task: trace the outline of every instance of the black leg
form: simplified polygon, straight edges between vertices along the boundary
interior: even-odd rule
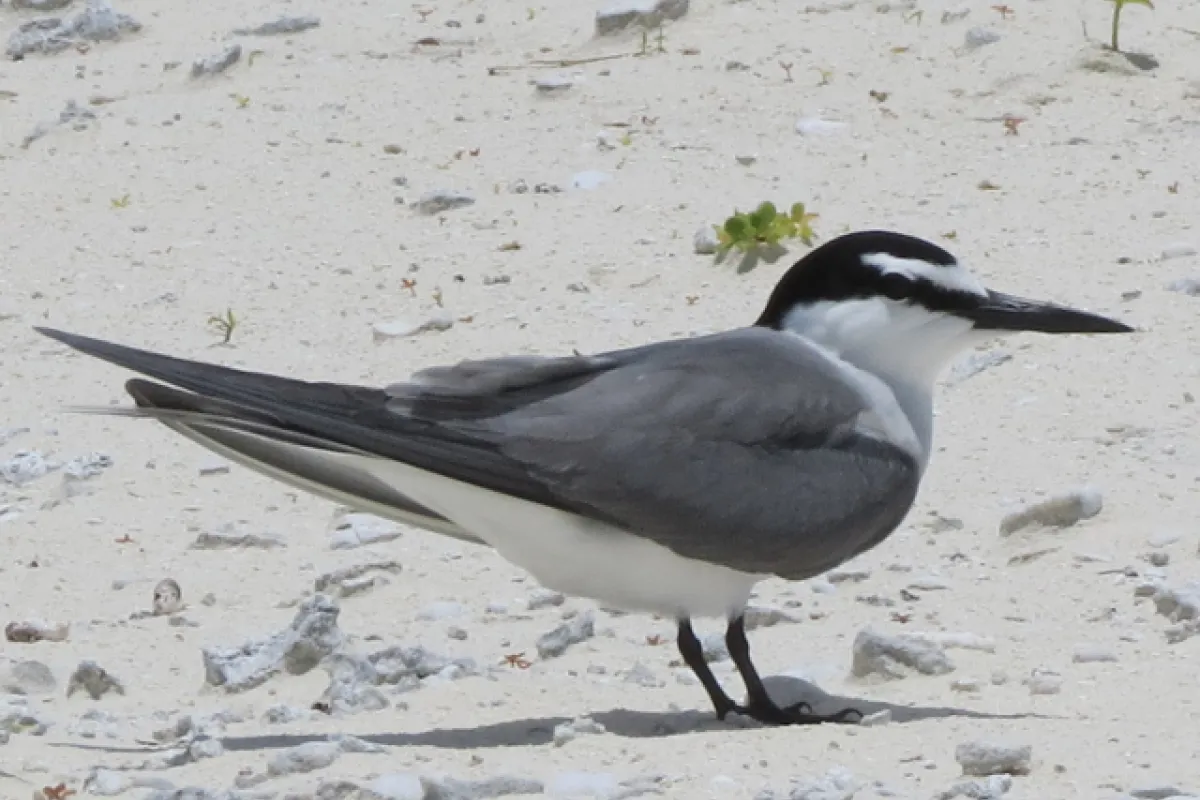
[[[677,647],[684,661],[693,671],[702,683],[712,702],[718,719],[723,720],[729,712],[735,710],[737,706],[720,685],[704,658],[702,645],[696,636],[689,620],[682,617],[678,622]]]
[[[817,724],[825,722],[846,722],[852,719],[856,722],[862,718],[862,713],[849,707],[831,715],[815,715],[807,703],[802,702],[783,708],[776,705],[768,696],[762,681],[750,659],[749,646],[745,633],[744,618],[740,616],[730,621],[726,634],[726,642],[731,658],[745,682],[747,693],[747,705],[737,706],[732,710],[767,724]]]

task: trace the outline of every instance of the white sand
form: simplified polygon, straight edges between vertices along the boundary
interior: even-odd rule
[[[72,624],[66,643],[0,644],[4,662],[34,658],[52,667],[58,688],[29,701],[30,714],[53,724],[43,736],[13,732],[0,757],[0,797],[24,798],[41,785],[80,786],[92,767],[142,763],[139,742],[177,713],[239,710],[219,758],[137,775],[224,792],[242,768],[261,772],[280,746],[339,731],[384,743],[386,754],[347,754],[322,771],[268,781],[256,790],[310,795],[320,782],[397,772],[479,779],[506,774],[548,780],[568,770],[666,778],[667,797],[748,797],[845,766],[874,798],[873,781],[902,797],[930,798],[960,779],[954,746],[975,739],[1033,745],[1033,774],[1015,779],[1012,798],[1108,798],[1132,788],[1171,784],[1200,794],[1199,638],[1167,645],[1167,622],[1117,569],[1147,570],[1148,539],[1175,531],[1164,573],[1170,586],[1199,578],[1196,298],[1165,290],[1168,281],[1200,274],[1196,256],[1160,260],[1164,246],[1200,241],[1195,225],[1200,157],[1200,40],[1200,9],[1193,2],[1127,9],[1122,43],[1162,60],[1153,74],[1092,74],[1076,67],[1084,35],[1107,36],[1108,3],[1014,1],[1010,20],[978,1],[966,20],[940,23],[943,5],[920,0],[921,24],[862,2],[831,13],[804,13],[795,2],[696,2],[690,15],[666,28],[665,53],[566,68],[577,84],[559,96],[536,94],[533,69],[488,77],[487,67],[637,50],[636,33],[593,42],[590,4],[442,2],[423,23],[408,3],[126,3],[117,6],[145,25],[124,40],[1,65],[0,142],[0,423],[31,429],[3,446],[0,462],[25,447],[65,460],[99,450],[115,463],[64,502],[59,473],[0,494],[0,622],[38,618]],[[123,372],[66,351],[30,330],[40,323],[201,359],[316,378],[384,384],[422,366],[475,355],[590,351],[747,323],[790,260],[743,275],[691,252],[696,227],[764,199],[809,202],[825,238],[851,228],[890,227],[943,242],[993,286],[1105,310],[1147,330],[1109,339],[1022,337],[1002,345],[1013,358],[939,394],[937,451],[909,524],[859,563],[871,577],[820,595],[803,585],[763,584],[757,603],[794,605],[804,621],[754,632],[751,646],[765,673],[803,669],[827,691],[944,713],[873,728],[746,729],[713,723],[703,690],[680,681],[671,621],[597,613],[598,636],[554,660],[538,661],[534,642],[584,601],[522,614],[534,583],[490,553],[410,530],[395,542],[347,552],[328,549],[333,506],[242,470],[201,478],[212,456],[155,424],[62,414],[66,404],[123,402]],[[308,707],[327,685],[321,669],[232,697],[204,688],[201,647],[231,645],[284,628],[319,573],[383,558],[401,561],[405,571],[368,595],[342,600],[341,626],[359,652],[412,643],[491,667],[520,651],[536,663],[390,697],[408,707],[267,725],[261,714],[277,702]],[[883,632],[969,632],[995,639],[995,653],[951,650],[955,672],[864,686],[848,678],[852,639],[868,624]],[[1002,540],[998,520],[1017,504],[1088,483],[1103,491],[1104,511],[1072,529]],[[211,78],[189,79],[191,60],[219,53],[229,31],[284,14],[319,14],[321,27],[291,36],[239,39],[259,55]],[[189,551],[197,533],[232,523],[286,537],[286,550]],[[66,679],[81,659],[94,659],[127,684],[126,696],[66,698]],[[170,575],[182,585],[193,628],[129,616],[150,606],[153,584]],[[436,290],[457,321],[452,329],[374,344],[372,323],[431,318]],[[473,193],[475,205],[428,218],[401,204],[435,188]],[[74,99],[97,116],[84,130],[59,127],[22,149],[23,137]],[[556,747],[545,742],[556,722],[589,714],[609,730]],[[231,306],[242,320],[230,348],[218,347],[205,319]],[[1021,681],[1039,668],[1061,674],[1061,694],[1035,697]],[[113,717],[112,736],[82,737],[77,724],[93,708]],[[800,137],[795,121],[814,116],[847,124],[830,136]],[[421,622],[417,612],[438,600],[463,604],[461,619]],[[603,169],[613,180],[594,191],[570,190],[573,173]],[[951,587],[902,600],[901,589],[930,574]],[[991,27],[1001,41],[963,53],[967,29]],[[1084,645],[1112,652],[1116,663],[1072,663]],[[664,686],[643,686],[620,677],[638,661]],[[963,520],[962,529],[931,533],[933,513]],[[2,9],[4,32],[37,14]],[[1014,553],[1055,548],[1025,565],[1007,565]],[[855,601],[870,593],[894,600],[893,609]],[[963,677],[982,682],[976,694],[951,691]],[[599,131],[610,130],[615,149],[597,148]],[[564,186],[562,194],[533,193],[541,182]],[[490,602],[509,603],[511,614],[485,614]],[[1028,118],[1007,136],[1003,115]],[[430,35],[455,44],[413,48]]]

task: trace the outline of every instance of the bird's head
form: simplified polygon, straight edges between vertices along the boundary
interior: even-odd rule
[[[946,250],[924,239],[897,233],[873,230],[850,233],[828,241],[801,258],[778,282],[756,324],[805,336],[860,367],[930,385],[952,358],[964,349],[997,335],[1025,331],[1056,334],[1132,332],[1131,326],[1100,315],[1044,301],[1023,298],[988,289]]]

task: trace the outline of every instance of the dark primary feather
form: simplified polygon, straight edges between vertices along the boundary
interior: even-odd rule
[[[178,359],[51,330],[41,332],[84,352],[218,401],[227,423],[214,416],[202,423],[217,428],[251,425],[285,440],[316,440],[333,450],[358,450],[570,512],[636,533],[683,556],[797,580],[821,573],[883,540],[901,521],[915,497],[919,469],[911,456],[851,430],[865,403],[855,391],[838,380],[834,364],[796,338],[757,327],[713,335],[660,343],[588,357],[493,359],[428,370],[386,390],[292,380]],[[148,391],[154,384],[130,382],[139,403],[159,403]]]

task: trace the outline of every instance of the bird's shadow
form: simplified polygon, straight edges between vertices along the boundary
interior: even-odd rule
[[[428,747],[463,750],[545,745],[552,743],[556,726],[572,721],[569,716],[518,719],[471,727],[446,727],[411,733],[356,734],[361,740],[388,747]],[[763,680],[772,698],[784,705],[801,701],[807,702],[816,714],[828,714],[851,707],[868,717],[883,711],[890,711],[891,723],[901,724],[941,718],[1008,719],[1054,718],[1032,713],[996,714],[946,706],[909,706],[829,694],[810,682],[791,676],[772,676]],[[605,727],[608,734],[631,739],[656,738],[693,733],[735,732],[762,727],[751,721],[740,722],[731,716],[727,721],[717,721],[710,709],[673,712],[649,712],[624,709],[613,709],[588,716]],[[225,736],[220,738],[226,751],[261,751],[285,748],[329,738],[324,734],[271,734],[248,736]],[[146,748],[137,748],[61,742],[54,745],[111,752],[147,752]]]

